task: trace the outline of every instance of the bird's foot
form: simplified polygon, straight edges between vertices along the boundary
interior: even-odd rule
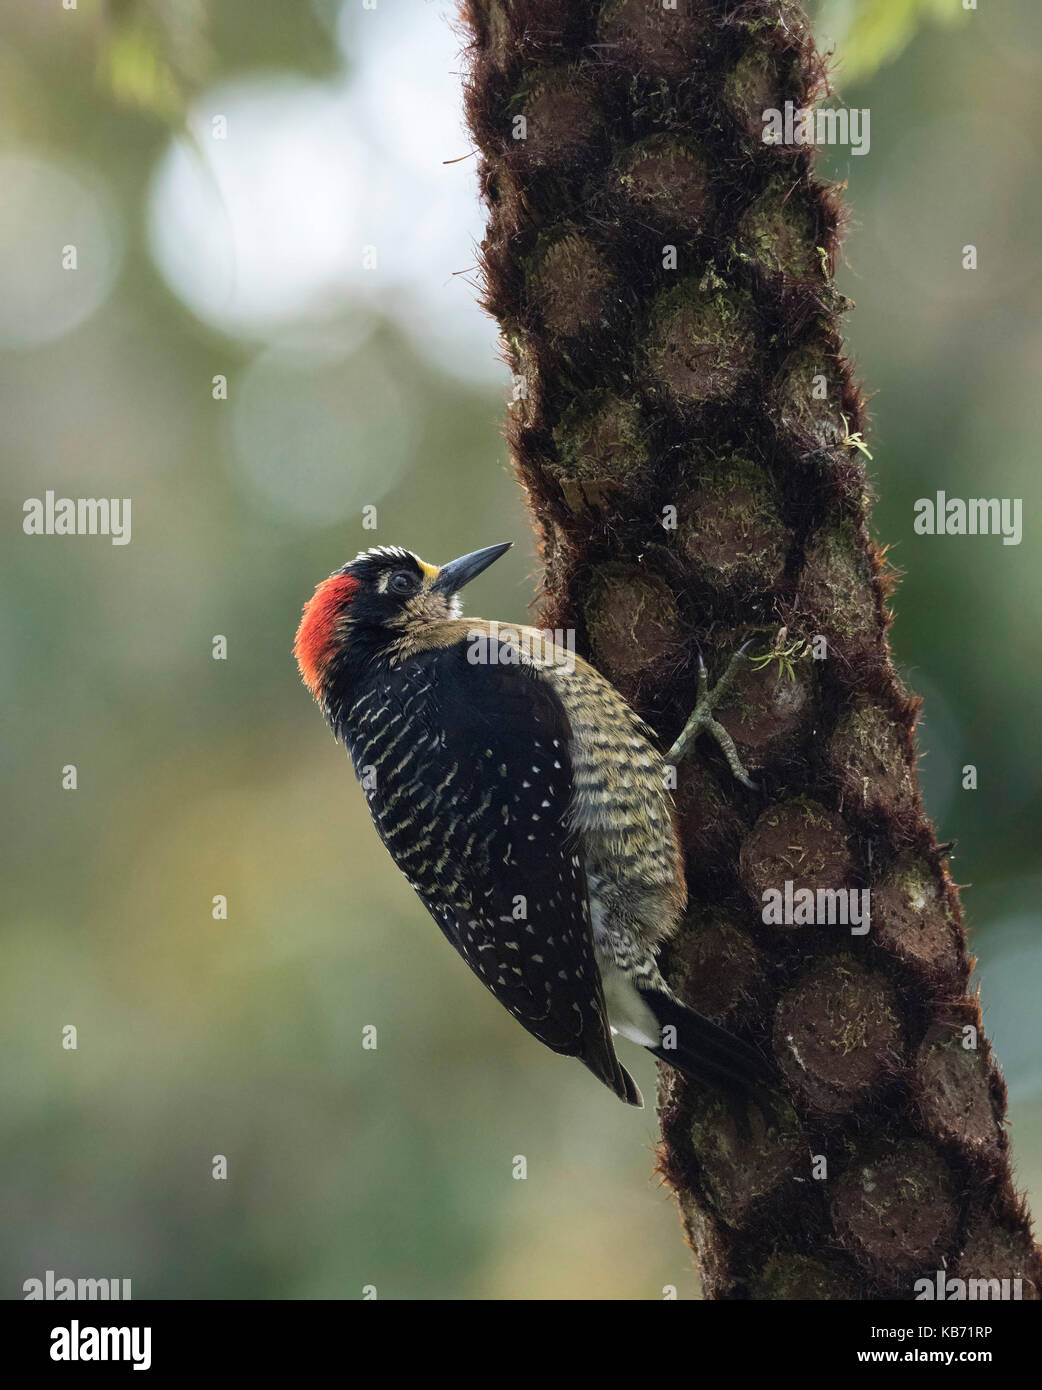
[[[676,764],[689,753],[700,733],[708,733],[718,744],[734,777],[743,785],[752,790],[756,790],[756,785],[749,776],[740,759],[733,740],[728,732],[713,716],[713,712],[733,683],[746,657],[746,652],[753,639],[749,639],[734,653],[726,669],[712,688],[708,684],[706,666],[700,653],[695,708],[666,757],[666,763]]]

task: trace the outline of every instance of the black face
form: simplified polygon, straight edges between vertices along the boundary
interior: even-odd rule
[[[343,573],[359,581],[359,587],[350,600],[347,611],[353,627],[397,627],[412,603],[423,595],[438,575],[433,566],[425,566],[415,555],[401,548],[374,548],[343,567]]]
[[[456,594],[511,547],[506,542],[469,553],[440,567],[429,565],[411,552],[395,547],[377,547],[361,554],[342,569],[341,574],[357,580],[359,586],[348,600],[345,613],[354,632],[376,628],[398,632],[407,627],[445,621],[458,615],[460,608]]]
[[[323,583],[305,609],[294,647],[303,678],[324,707],[334,726],[349,702],[355,681],[375,662],[396,651],[400,656],[424,643],[427,631],[460,616],[461,604],[457,592],[507,550],[510,544],[500,544],[467,554],[438,568],[425,562],[411,552],[395,547],[377,547],[362,553]]]

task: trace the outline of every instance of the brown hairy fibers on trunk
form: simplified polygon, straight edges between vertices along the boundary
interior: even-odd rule
[[[677,770],[677,797],[690,891],[687,915],[666,963],[673,985],[690,1004],[773,1053],[789,1099],[776,1126],[741,1136],[724,1105],[662,1068],[660,1168],[676,1193],[708,1297],[908,1299],[917,1277],[1022,1278],[1024,1297],[1036,1297],[1042,1278],[1025,1209],[1012,1184],[1004,1086],[981,1028],[957,893],[919,797],[913,732],[918,706],[896,676],[887,642],[889,573],[867,529],[869,499],[862,453],[863,401],[842,353],[841,315],[848,306],[832,285],[842,214],[838,192],[815,178],[811,148],[763,143],[764,110],[808,106],[826,79],[799,5],[779,0],[470,0],[468,110],[490,217],[483,253],[487,308],[498,318],[516,385],[508,432],[518,475],[529,496],[545,565],[544,625],[575,628],[579,644],[670,745],[692,707],[699,650],[717,674],[747,634],[774,660],[747,663],[720,715],[760,788],[739,787],[709,740]],[[763,893],[789,882],[797,889],[870,889],[871,930],[862,936],[838,926],[764,924]]]

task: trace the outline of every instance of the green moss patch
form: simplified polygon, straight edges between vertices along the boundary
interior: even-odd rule
[[[754,310],[751,299],[742,291],[704,290],[689,280],[661,294],[652,304],[644,356],[654,385],[681,406],[729,398],[756,365],[757,345]]]

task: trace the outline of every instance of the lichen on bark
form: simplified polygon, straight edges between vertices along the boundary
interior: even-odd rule
[[[466,0],[470,37],[467,107],[490,217],[482,252],[486,306],[502,323],[506,357],[524,384],[507,426],[515,467],[530,499],[545,567],[543,625],[575,629],[579,644],[669,744],[692,709],[699,651],[716,667],[746,634],[791,656],[746,669],[718,714],[759,783],[756,792],[739,788],[711,744],[679,767],[676,800],[691,897],[666,967],[681,996],[774,1054],[786,1094],[774,1122],[740,1134],[725,1106],[666,1067],[660,1075],[661,1171],[674,1188],[708,1297],[910,1299],[915,1279],[946,1267],[968,1277],[1022,1278],[1025,1297],[1038,1296],[1042,1276],[1028,1218],[1013,1182],[1003,1083],[980,1025],[957,892],[918,795],[914,727],[919,706],[897,677],[887,643],[889,571],[867,528],[870,494],[860,445],[865,406],[842,349],[841,316],[849,306],[831,282],[843,217],[839,193],[815,176],[812,149],[764,143],[764,109],[810,103],[826,81],[803,13],[787,0]],[[765,924],[761,894],[783,884],[870,891],[872,929]]]

